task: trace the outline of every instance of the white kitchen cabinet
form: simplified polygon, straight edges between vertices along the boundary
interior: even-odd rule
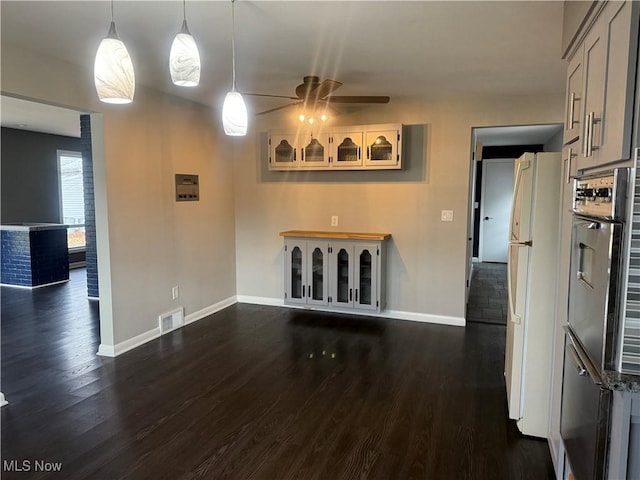
[[[395,128],[387,129],[369,129],[365,131],[366,145],[366,155],[364,161],[365,167],[372,167],[380,169],[387,168],[396,168],[400,164],[401,142],[401,129]]]
[[[565,144],[573,140],[578,126],[579,142],[576,164],[579,171],[618,161],[630,159],[631,153],[631,133],[633,109],[633,99],[638,51],[638,30],[640,2],[608,2],[602,10],[569,63],[567,86],[567,116],[565,128]],[[576,85],[581,72],[582,85],[581,92]]]
[[[328,133],[321,131],[315,133],[311,130],[304,129],[298,131],[274,132],[269,135],[269,169],[274,170],[315,169],[322,169],[329,167],[329,138]]]
[[[269,170],[295,170],[299,169],[316,170],[365,170],[402,169],[402,124],[382,124],[376,125],[343,126],[326,128],[323,126],[314,134],[315,127],[310,127],[308,131],[270,131],[268,136],[269,140]]]
[[[286,239],[285,244],[285,302],[292,304],[326,306],[328,302],[328,283],[329,249],[327,241],[311,241],[304,239]]]
[[[384,309],[386,288],[385,275],[385,265],[386,241],[391,235],[382,234],[294,231],[287,231],[279,234],[285,238],[285,304],[310,308],[318,307],[322,310],[334,310],[346,312],[379,312]]]
[[[362,152],[363,150],[363,132],[360,130],[334,130],[330,136],[330,160],[332,169],[360,169],[363,164]]]

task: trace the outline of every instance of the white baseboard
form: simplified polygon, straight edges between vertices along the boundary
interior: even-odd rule
[[[204,308],[196,312],[186,315],[184,321],[184,325],[192,323],[217,312],[234,304],[238,301],[236,296],[232,296],[217,303]]]
[[[2,407],[8,404],[8,403],[5,398],[4,394],[1,391],[0,393],[0,407]]]
[[[155,339],[161,336],[160,328],[157,327],[122,342],[116,344],[115,346],[111,345],[100,344],[97,355],[109,357],[116,357],[135,348]],[[185,316],[184,324],[180,328],[186,325],[206,317],[236,303],[236,297],[233,296],[198,311]]]
[[[296,306],[285,305],[283,299],[267,297],[259,297],[238,295],[237,298],[238,303],[245,303],[272,306],[283,306],[288,308],[305,309],[335,313],[344,313],[364,316],[368,316],[420,322],[463,327],[467,324],[464,317],[456,317],[401,311],[389,310],[385,310],[379,313],[374,312],[352,311],[345,309],[338,310],[325,308],[327,309],[314,307]]]
[[[284,300],[280,298],[264,297],[249,296],[241,295],[237,295],[237,302],[240,303],[254,304],[272,306],[285,306]]]

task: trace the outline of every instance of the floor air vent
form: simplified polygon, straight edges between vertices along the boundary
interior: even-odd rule
[[[160,315],[159,320],[159,326],[162,334],[166,333],[182,326],[184,322],[184,317],[183,308],[174,311]]]

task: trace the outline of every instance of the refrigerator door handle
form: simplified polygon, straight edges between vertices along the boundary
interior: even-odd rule
[[[508,265],[507,272],[508,273],[507,284],[509,308],[509,317],[511,322],[517,324],[521,324],[521,317],[515,313],[515,304],[511,284],[512,286],[511,271],[511,265]],[[511,242],[507,245],[509,250],[516,245]],[[510,251],[509,254],[510,257]]]

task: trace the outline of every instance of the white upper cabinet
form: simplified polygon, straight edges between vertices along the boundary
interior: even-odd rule
[[[365,166],[379,168],[397,168],[400,162],[401,138],[401,130],[392,128],[384,130],[368,130],[365,132],[366,138],[366,147]]]
[[[383,124],[381,125],[349,126],[333,127],[314,133],[310,130],[306,132],[298,131],[269,131],[269,170],[280,170],[304,169],[311,170],[365,170],[402,169],[402,124]]]
[[[569,63],[567,83],[567,98],[564,140],[566,145],[579,139],[574,149],[577,153],[576,164],[578,171],[631,158],[631,134],[635,80],[637,68],[640,2],[607,2],[590,28]]]
[[[297,132],[270,135],[269,139],[269,165],[271,169],[286,170],[297,169],[299,164],[298,143],[298,135]]]
[[[332,164],[332,168],[338,169],[349,168],[360,168],[363,164],[362,154],[363,148],[363,135],[361,130],[357,131],[333,131],[331,138],[330,161]]]

